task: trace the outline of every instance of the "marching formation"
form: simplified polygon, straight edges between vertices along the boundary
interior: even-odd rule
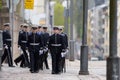
[[[27,67],[30,68],[30,72],[33,73],[37,73],[40,71],[38,70],[43,70],[43,64],[45,65],[46,69],[49,69],[48,61],[47,59],[49,54],[51,55],[52,63],[52,74],[59,74],[64,71],[66,71],[65,66],[65,58],[66,54],[68,51],[68,39],[67,35],[63,32],[63,27],[59,26],[57,26],[53,27],[53,33],[51,35],[47,32],[47,28],[49,27],[40,25],[38,26],[34,25],[30,28],[29,25],[27,24],[22,24],[20,27],[20,29],[18,37],[18,47],[21,52],[21,53],[14,61],[17,66],[18,66],[18,63],[20,63],[20,67],[25,68],[23,67]],[[11,47],[11,43],[12,41],[10,33],[10,27],[9,23],[5,23],[7,24],[4,24],[3,37],[3,42],[4,52],[2,56],[2,64],[7,58],[8,66],[11,67],[16,67],[13,64],[12,58]],[[28,28],[29,28],[31,29],[28,32]]]

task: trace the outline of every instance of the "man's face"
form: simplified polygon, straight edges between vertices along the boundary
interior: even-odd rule
[[[32,32],[35,33],[39,30],[36,28],[32,28]]]
[[[10,27],[9,26],[5,26],[5,30],[10,30]]]
[[[53,32],[55,33],[59,33],[59,30],[58,29],[54,29]]]
[[[43,31],[43,29],[44,28],[40,27],[39,26],[38,31]]]
[[[48,29],[43,29],[44,32],[48,31],[46,30]]]
[[[24,27],[23,30],[26,31],[27,31],[27,28]]]
[[[60,28],[59,33],[62,33],[62,29],[61,30]]]

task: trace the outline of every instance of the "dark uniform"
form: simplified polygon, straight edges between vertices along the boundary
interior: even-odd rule
[[[62,32],[61,35],[62,35],[65,42],[65,48],[67,51],[68,47],[68,39],[67,34]],[[61,62],[61,70],[63,73],[63,68],[65,73],[66,71],[65,67],[66,69],[65,61],[65,57],[66,56],[62,57]]]
[[[39,50],[42,49],[43,45],[40,35],[36,32],[33,33],[33,31],[30,35],[29,33],[28,40],[28,50],[30,54],[30,72],[33,73],[38,72],[39,68],[38,64],[39,58]],[[33,27],[33,30],[37,29]]]
[[[21,61],[20,67],[24,67],[28,66],[29,68],[29,64],[28,55],[26,51],[27,47],[28,36],[28,32],[26,31],[20,31],[19,34],[18,44],[21,48],[21,49],[23,52],[23,54],[22,54],[13,61],[16,63],[16,64]],[[26,28],[28,27],[24,25],[24,28]]]
[[[68,37],[66,33],[62,32],[61,34],[64,38],[65,42],[65,46],[67,50],[68,47]]]
[[[4,63],[3,62],[7,57],[8,63],[8,64],[10,67],[14,67],[13,64],[11,50],[11,44],[12,38],[11,40],[10,30],[4,30],[2,34],[3,37],[3,41],[4,53],[2,56],[2,62],[0,63]],[[9,24],[5,24],[4,26],[6,27],[7,25],[9,28]]]
[[[45,32],[43,34],[44,47],[44,62],[42,63],[45,63],[46,69],[49,69],[47,58],[48,56],[48,43],[49,37],[49,33]],[[43,27],[43,29],[47,29],[47,27]]]
[[[61,52],[65,50],[65,45],[64,40],[62,36],[63,35],[61,35],[58,33],[54,33],[54,34],[50,36],[49,41],[49,46],[48,44],[52,58],[52,74],[59,74],[61,71],[61,65],[60,67],[61,63]],[[59,29],[55,27],[54,30],[56,29],[57,30]]]
[[[42,53],[43,54],[39,54],[39,60],[38,65],[40,70],[43,70],[43,66],[44,58],[44,54]],[[42,31],[39,31],[36,33],[40,35],[38,36],[40,36],[42,41],[43,47],[44,49],[44,35]],[[38,27],[41,28],[41,26]],[[43,50],[43,49],[42,48],[42,50]]]

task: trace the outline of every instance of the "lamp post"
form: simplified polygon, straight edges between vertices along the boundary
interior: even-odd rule
[[[49,11],[50,18],[49,16],[50,20],[50,25],[52,29],[54,25],[54,6],[56,2],[51,0],[49,0],[49,7],[50,11],[49,9],[50,13]]]
[[[68,36],[69,32],[68,30],[69,30],[68,26],[69,22],[68,24],[69,12],[69,4],[68,0],[66,0],[63,2],[64,12],[64,23],[65,31],[67,34]]]
[[[64,8],[64,30],[68,37],[68,41],[69,39],[69,21],[68,23],[69,17],[69,0],[64,0],[62,4]],[[69,52],[66,56],[67,60],[69,57]]]
[[[65,23],[66,27],[66,32],[69,37],[69,30],[68,32],[69,28],[69,24],[68,26],[69,22],[68,24],[69,14],[69,0],[65,0],[67,1],[66,12],[66,25]]]
[[[13,55],[14,47],[13,49],[14,43],[14,1],[13,0],[9,0],[9,7],[10,5],[9,11],[10,19],[9,17],[10,21],[10,25],[11,29],[10,27],[11,31],[11,36],[12,34],[11,38],[12,36],[12,51],[11,49],[12,53],[12,57]]]
[[[14,35],[15,23],[14,25],[15,21],[14,10],[15,8],[14,7],[15,3],[14,5],[15,2],[12,0],[11,1],[11,7],[10,14],[11,12],[10,19],[11,19],[10,22],[12,24],[10,24],[12,32],[12,55],[13,57],[14,49],[14,39],[15,41]]]
[[[81,52],[81,56],[80,60],[81,58],[80,69],[79,74],[82,75],[88,75],[89,74],[88,69],[88,51],[87,38],[87,24],[88,10],[88,0],[83,0],[83,28],[82,41]]]
[[[3,50],[3,46],[2,35],[2,30],[0,30],[0,72],[1,70],[1,59]]]
[[[109,50],[110,53],[108,58],[107,59],[107,80],[120,80],[120,68],[119,70],[120,66],[120,59],[117,55],[117,0],[110,0],[110,34],[109,32],[110,36],[109,43],[110,47],[109,48],[110,52]]]
[[[69,60],[72,61],[74,61],[74,46],[73,33],[73,0],[70,0],[70,56]]]
[[[23,15],[22,19],[22,23],[24,23],[24,22],[25,18],[24,20],[25,16],[25,7],[24,3],[25,5],[25,0],[22,0],[22,8],[23,12],[22,15]]]

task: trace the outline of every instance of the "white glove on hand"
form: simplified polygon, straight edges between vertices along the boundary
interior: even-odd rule
[[[22,48],[18,47],[19,50],[22,50],[20,49]]]
[[[46,48],[42,51],[47,52],[48,50],[48,48]]]
[[[61,55],[61,57],[65,57],[66,53],[67,52],[62,52]]]
[[[5,49],[8,49],[8,46],[6,44]]]
[[[48,51],[48,48],[46,48],[46,51]]]
[[[43,54],[43,50],[39,50],[39,55],[42,55]]]
[[[69,51],[67,48],[65,53],[68,53]]]

